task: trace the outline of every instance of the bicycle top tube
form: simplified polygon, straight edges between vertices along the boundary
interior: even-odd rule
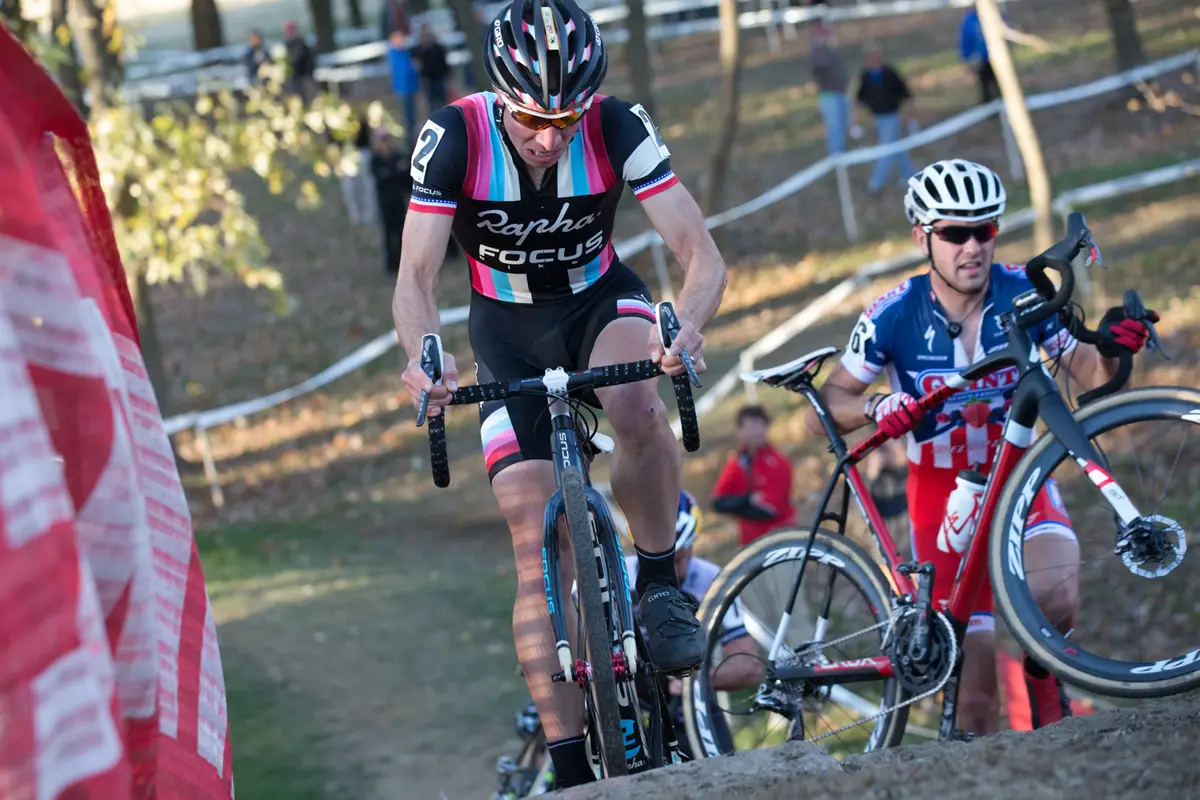
[[[453,393],[450,405],[461,405],[500,400],[523,395],[544,395],[552,397],[565,397],[580,390],[628,384],[650,379],[663,375],[661,365],[647,359],[639,361],[600,366],[574,372],[567,372],[561,368],[549,369],[542,376],[462,386]]]

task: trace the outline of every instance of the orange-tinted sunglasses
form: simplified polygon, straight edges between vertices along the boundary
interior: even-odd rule
[[[521,109],[506,99],[505,103],[514,121],[526,128],[535,131],[539,131],[552,127],[562,130],[578,124],[590,108],[590,101],[582,108],[571,112],[558,114],[552,117],[537,113],[531,112]]]

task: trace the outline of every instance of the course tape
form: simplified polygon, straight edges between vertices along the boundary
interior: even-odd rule
[[[167,419],[166,430],[171,435],[190,428],[209,428],[274,407],[320,388],[385,354],[398,344],[394,332],[386,332],[328,368],[297,385],[269,395],[202,412],[192,412]],[[835,305],[868,280],[912,264],[920,251],[914,250],[896,257],[870,263],[746,350],[748,357],[756,358],[769,354],[821,318],[826,310]],[[1056,199],[1056,209],[1101,200],[1184,179],[1200,174],[1199,159],[1068,191]],[[1196,62],[1200,52],[1194,50],[1116,75],[1067,89],[1031,96],[1027,101],[1031,108],[1045,108],[1095,96]],[[839,163],[862,163],[857,150],[824,159],[800,171],[755,198],[705,220],[709,229],[733,222],[800,191],[833,171]],[[936,140],[927,136],[937,130],[943,138],[981,121],[998,112],[998,107],[980,106],[891,145],[862,148],[875,153],[872,158]],[[710,390],[696,400],[697,417],[702,417],[738,385],[740,366],[721,377]],[[622,260],[663,241],[656,231],[649,230],[614,245]],[[461,306],[440,310],[442,326],[465,322],[469,307]],[[1005,230],[1032,224],[1033,211],[1028,209],[1005,216]],[[672,425],[679,436],[678,419]]]

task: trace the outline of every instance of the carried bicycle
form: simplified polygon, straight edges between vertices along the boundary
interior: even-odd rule
[[[964,552],[946,609],[932,606],[933,564],[904,563],[856,465],[890,437],[879,430],[851,449],[845,444],[813,380],[837,348],[827,347],[780,366],[748,373],[741,377],[798,393],[814,405],[837,462],[810,530],[781,531],[754,542],[724,568],[699,611],[710,642],[705,664],[685,681],[687,736],[698,758],[731,752],[734,743],[713,736],[711,715],[722,712],[709,680],[716,625],[731,603],[773,567],[799,562],[780,617],[757,616],[741,601],[747,624],[766,652],[764,681],[749,703],[749,712],[768,711],[785,721],[773,736],[815,740],[857,729],[866,737],[850,746],[868,750],[900,744],[912,704],[943,691],[941,718],[935,735],[942,739],[961,736],[954,729],[962,649],[967,623],[988,569],[1000,614],[1022,648],[1042,666],[1069,683],[1094,693],[1131,698],[1160,697],[1200,687],[1200,649],[1191,648],[1149,661],[1122,660],[1093,651],[1078,641],[1079,629],[1064,634],[1048,620],[1032,595],[1022,557],[1029,506],[1059,464],[1081,478],[1084,511],[1105,511],[1115,522],[1108,563],[1149,581],[1161,578],[1183,563],[1187,534],[1162,499],[1136,506],[1113,476],[1109,459],[1093,439],[1142,421],[1184,421],[1185,435],[1200,423],[1200,392],[1184,387],[1151,387],[1120,391],[1131,371],[1133,355],[1123,350],[1113,380],[1079,397],[1081,408],[1073,413],[1027,331],[1057,314],[1077,340],[1096,344],[1103,340],[1068,309],[1076,280],[1070,263],[1080,256],[1083,268],[1101,260],[1082,214],[1069,215],[1067,237],[1026,265],[1033,289],[1019,296],[999,319],[1009,342],[918,399],[925,413],[1001,369],[1016,370],[1017,377],[1001,446],[990,471],[973,535]],[[845,533],[850,498],[855,500],[884,559],[886,571]],[[846,710],[820,731],[807,730],[830,702],[846,703]],[[829,580],[806,591],[797,607],[806,570],[828,569]],[[832,609],[834,596],[862,600],[858,615]],[[1125,294],[1126,313],[1133,319],[1144,312],[1139,295],[1131,290]],[[1167,447],[1167,439],[1148,439],[1136,444],[1130,434],[1132,457],[1150,447]],[[854,641],[867,649],[862,657],[846,658],[837,654]],[[852,633],[830,637],[829,624],[849,620]],[[1101,630],[1111,624],[1101,608],[1088,624]],[[1150,328],[1150,350],[1162,350],[1149,319],[1142,319]],[[1041,418],[1048,430],[1034,442],[1034,425]],[[1059,289],[1045,276],[1048,268],[1061,274]],[[1186,618],[1180,624],[1182,637],[1195,634]],[[831,503],[839,480],[843,485],[840,505]],[[1090,580],[1101,582],[1113,573],[1091,573]],[[803,641],[790,647],[784,643],[789,634]],[[1177,602],[1169,592],[1160,605]]]
[[[616,526],[602,496],[590,485],[589,456],[604,443],[580,413],[585,401],[571,396],[588,390],[649,380],[664,374],[659,364],[646,360],[568,372],[560,368],[546,370],[543,376],[458,387],[450,405],[472,404],[526,395],[547,397],[552,428],[551,450],[557,487],[545,506],[542,559],[545,590],[561,670],[551,677],[556,682],[574,681],[583,691],[590,757],[601,778],[645,771],[678,760],[676,734],[668,716],[660,674],[651,665],[639,626],[634,623],[628,576]],[[578,591],[578,639],[584,652],[572,654],[562,602],[559,571],[558,518],[564,516],[569,534]],[[686,351],[682,356],[688,375],[671,376],[686,450],[699,449],[698,427],[689,381],[701,385]],[[436,486],[447,487],[450,481],[443,414],[427,419],[432,471]],[[442,380],[443,352],[439,335],[426,334],[422,343],[422,368],[437,386]],[[672,305],[663,301],[655,306],[660,342],[668,349],[681,328]],[[635,689],[644,697],[653,698],[648,729],[635,701]],[[425,424],[428,397],[422,394],[417,425]]]

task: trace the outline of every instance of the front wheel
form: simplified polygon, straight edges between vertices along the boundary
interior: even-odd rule
[[[1019,460],[999,500],[990,535],[989,569],[997,607],[1012,633],[1028,654],[1068,683],[1099,694],[1130,698],[1162,697],[1200,687],[1200,639],[1195,599],[1187,591],[1200,584],[1200,562],[1186,560],[1187,538],[1200,530],[1200,451],[1200,392],[1182,387],[1149,387],[1120,392],[1077,411],[1074,419],[1102,457],[1101,471],[1077,463],[1052,433],[1045,433]],[[1060,515],[1067,515],[1079,547],[1076,555],[1062,555],[1058,564],[1046,561],[1046,552],[1072,554],[1071,546],[1039,544],[1038,533],[1063,533]],[[1122,491],[1140,515],[1134,527],[1123,526],[1108,498],[1116,496]],[[1118,648],[1135,647],[1135,656],[1116,655]]]
[[[598,740],[605,777],[619,776],[628,774],[621,717],[612,660],[611,639],[600,583],[600,560],[602,556],[592,527],[582,475],[576,468],[566,468],[562,474],[562,490],[568,529],[570,534],[578,593],[578,607],[584,634],[584,645],[591,672],[585,705],[594,723],[593,732]]]

